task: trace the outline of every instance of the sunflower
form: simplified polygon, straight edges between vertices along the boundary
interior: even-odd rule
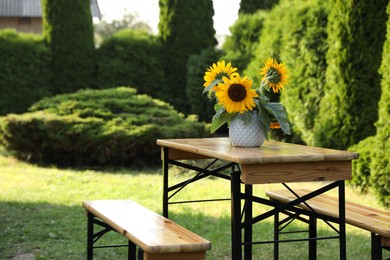
[[[228,78],[233,75],[236,74],[237,68],[232,67],[230,63],[229,63],[225,65],[225,61],[224,60],[222,61],[218,61],[217,64],[213,63],[213,65],[209,67],[205,73],[204,77],[205,83],[202,85],[206,87],[210,85],[214,80],[219,79],[217,80],[222,80],[223,77],[228,77]],[[215,88],[212,89],[216,90]]]
[[[274,121],[270,122],[270,128],[273,129],[280,129],[281,127],[279,122],[278,121],[272,122]]]
[[[268,58],[265,63],[263,67],[261,69],[261,73],[259,74],[263,75],[262,80],[266,82],[273,91],[275,93],[277,93],[284,88],[284,84],[286,84],[288,78],[287,74],[287,70],[283,63],[279,63],[275,60],[277,59],[269,58]]]
[[[242,78],[237,74],[231,77],[232,78],[223,77],[223,83],[220,84],[216,93],[217,99],[218,97],[219,104],[223,106],[228,113],[237,113],[235,112],[243,113],[248,110],[252,110],[255,105],[253,98],[258,96],[253,88],[251,89],[252,85],[252,81],[246,77]]]

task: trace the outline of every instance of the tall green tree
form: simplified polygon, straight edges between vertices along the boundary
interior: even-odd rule
[[[389,17],[387,24],[387,32],[386,39],[383,51],[383,58],[380,70],[382,77],[381,85],[382,87],[381,97],[378,105],[379,107],[378,116],[379,118],[376,124],[377,135],[376,136],[376,152],[372,161],[371,171],[373,186],[380,201],[386,206],[390,207],[390,157],[389,153],[390,149],[390,54],[390,1],[387,7],[387,13]]]
[[[163,51],[165,63],[164,69],[166,81],[164,85],[164,90],[166,94],[162,99],[168,101],[177,109],[183,112],[187,111],[187,104],[185,96],[186,90],[186,65],[191,54],[199,54],[203,49],[214,46],[218,43],[215,38],[215,30],[213,26],[213,18],[214,12],[212,0],[159,0],[160,13],[159,34],[163,42]]]
[[[258,10],[263,9],[272,9],[273,6],[279,2],[279,0],[241,0],[240,3],[239,14],[250,14],[254,13]]]
[[[387,18],[386,11],[387,0],[368,1],[364,0],[331,0],[332,9],[329,15],[328,30],[328,45],[326,79],[325,95],[320,104],[320,113],[316,118],[314,132],[314,145],[344,149],[375,133],[374,123],[378,120],[377,107],[380,95],[380,79],[378,71],[380,65],[385,35],[385,27]]]
[[[263,28],[264,21],[267,19],[268,12],[260,10],[255,13],[251,14],[241,14],[235,22],[230,28],[231,35],[227,36],[225,42],[222,47],[223,51],[227,54],[222,58],[229,61],[235,66],[239,68],[241,72],[248,66],[249,62],[253,59],[255,51],[259,43],[259,37]]]
[[[42,0],[43,14],[43,35],[52,52],[52,61],[51,65],[53,72],[53,78],[52,83],[56,93],[71,92],[81,88],[91,87],[93,83],[95,65],[94,54],[94,40],[92,19],[89,0]]]

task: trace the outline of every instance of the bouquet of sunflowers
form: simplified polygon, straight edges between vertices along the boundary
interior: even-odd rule
[[[237,68],[231,66],[231,64],[224,61],[219,61],[208,68],[204,76],[205,80],[203,94],[208,93],[209,98],[217,100],[214,109],[216,112],[212,119],[211,128],[211,134],[231,119],[236,116],[240,116],[244,122],[251,120],[251,116],[247,111],[257,111],[266,139],[268,136],[268,132],[272,129],[281,128],[285,134],[290,134],[290,128],[283,105],[277,102],[271,102],[265,91],[277,93],[282,90],[287,82],[288,77],[286,68],[283,63],[278,63],[274,58],[268,58],[259,72],[263,76],[259,87],[253,86],[253,81],[246,76],[242,77],[237,72]]]

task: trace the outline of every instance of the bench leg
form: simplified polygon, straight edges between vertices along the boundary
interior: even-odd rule
[[[128,243],[128,260],[135,260],[136,258],[136,245],[129,240]]]
[[[316,259],[316,255],[317,241],[316,239],[317,235],[317,219],[315,215],[314,214],[310,214],[309,219],[309,238],[314,238],[310,240],[309,241],[309,259],[312,260]]]
[[[279,212],[276,212],[274,215],[274,249],[274,260],[278,260],[279,258],[279,243],[277,242],[279,239]]]
[[[93,258],[93,246],[94,228],[94,216],[92,213],[88,212],[87,213],[87,260],[92,260]]]
[[[371,233],[371,259],[374,260],[382,259],[382,253],[381,240],[381,236],[374,233]]]

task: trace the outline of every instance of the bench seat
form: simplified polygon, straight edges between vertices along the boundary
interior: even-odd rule
[[[82,206],[86,209],[88,213],[100,219],[114,230],[125,236],[130,241],[143,250],[144,259],[179,259],[183,257],[186,259],[205,259],[205,252],[211,248],[211,243],[207,240],[168,219],[163,217],[156,213],[131,200],[96,200],[94,201],[83,201]]]
[[[372,208],[352,202],[346,201],[345,204],[345,213],[346,223],[371,232],[374,238],[375,234],[380,236],[380,247],[388,249],[390,246],[390,212]],[[338,218],[339,209],[338,204],[338,198],[327,194],[322,194],[307,201],[307,204],[317,213],[336,218]],[[288,190],[275,190],[273,191],[267,191],[266,194],[272,200],[277,201],[283,204],[293,201],[297,197]],[[311,192],[310,190],[304,189],[298,189],[293,191],[301,197]],[[305,204],[302,203],[297,206],[306,210],[311,211]]]

